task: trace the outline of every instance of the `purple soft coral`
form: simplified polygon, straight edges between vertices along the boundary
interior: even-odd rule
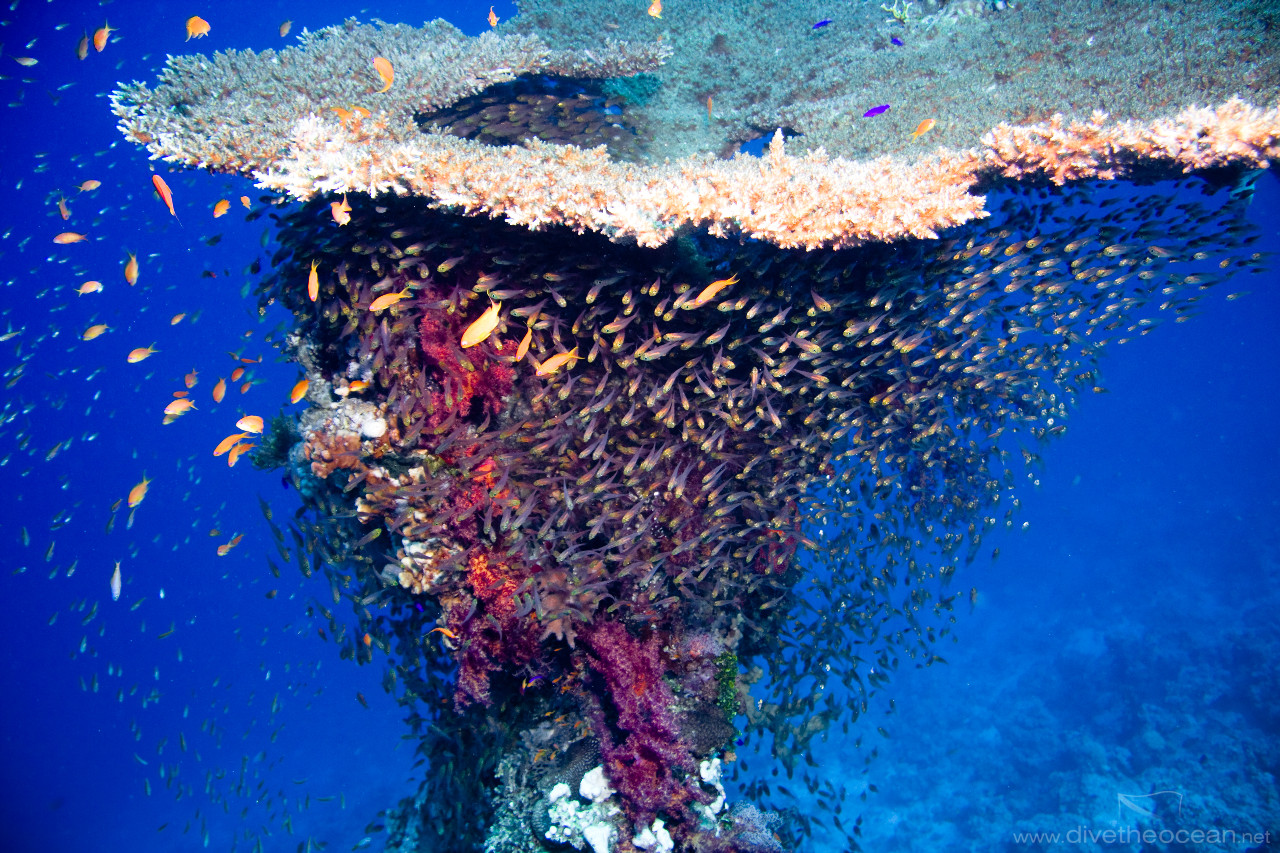
[[[611,622],[594,624],[584,636],[592,656],[591,666],[604,680],[617,717],[609,720],[602,710],[592,716],[609,780],[624,800],[630,818],[638,825],[648,825],[660,811],[669,817],[688,813],[686,807],[691,799],[702,800],[705,796],[694,783],[685,780],[696,768],[691,752],[683,740],[674,712],[675,699],[664,680],[657,634],[644,641],[632,637],[623,625]],[[619,744],[614,738],[616,729],[626,734]]]

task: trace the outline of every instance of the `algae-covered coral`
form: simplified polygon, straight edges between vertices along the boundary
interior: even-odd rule
[[[401,700],[430,773],[389,824],[401,849],[606,849],[773,850],[815,831],[854,835],[836,797],[808,776],[814,740],[850,723],[897,667],[935,663],[961,593],[950,581],[992,526],[1011,520],[1015,485],[1041,442],[1059,433],[1077,395],[1096,387],[1096,361],[1108,344],[1150,331],[1160,314],[1182,320],[1220,277],[1258,266],[1246,218],[1253,168],[1275,159],[1278,115],[1238,101],[1164,121],[1114,125],[1098,117],[992,129],[984,148],[866,163],[785,152],[780,131],[764,160],[685,160],[654,167],[664,96],[689,83],[680,40],[579,45],[531,3],[511,34],[468,40],[440,23],[418,30],[350,24],[307,37],[298,53],[172,61],[156,89],[128,85],[112,97],[126,135],[168,160],[254,174],[266,186],[307,200],[280,216],[275,268],[260,285],[262,303],[283,305],[296,320],[287,351],[307,369],[311,405],[287,451],[290,475],[313,513],[297,524],[301,571],[325,575],[334,601],[352,603],[357,626],[314,604],[349,659],[387,659],[384,686]],[[763,737],[781,767],[830,801],[831,818],[792,813],[787,822],[728,796],[723,773]],[[641,104],[615,105],[625,87],[588,88],[580,79],[648,71],[662,82]],[[1163,173],[1206,172],[1130,194],[1089,179]],[[398,80],[384,99],[370,80],[372,57],[391,57]],[[756,781],[747,796],[785,805],[790,794]],[[329,58],[317,72],[298,60],[321,45]],[[1024,177],[991,199],[970,193]],[[199,133],[225,112],[222,136]]]

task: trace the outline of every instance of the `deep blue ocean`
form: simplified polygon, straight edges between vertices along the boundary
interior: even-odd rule
[[[354,17],[413,23],[442,16],[472,35],[485,30],[489,3],[173,2],[14,2],[0,17],[0,485],[1,623],[7,628],[0,673],[0,852],[302,849],[326,841],[331,851],[382,845],[377,814],[415,791],[421,779],[399,710],[380,686],[381,669],[341,660],[303,610],[329,593],[323,580],[267,570],[272,546],[259,502],[286,519],[299,504],[280,476],[210,455],[243,414],[277,415],[300,373],[271,347],[289,318],[257,310],[250,264],[269,265],[272,223],[249,180],[159,168],[172,188],[180,222],[153,195],[146,155],[119,135],[106,96],[118,81],[153,80],[167,54],[284,46],[278,27],[288,18],[294,34]],[[1101,367],[1106,393],[1083,398],[1062,437],[1045,448],[1037,483],[1025,482],[1013,528],[998,530],[956,583],[977,593],[944,649],[948,665],[904,671],[859,723],[862,748],[834,734],[822,747],[822,776],[847,789],[846,824],[860,814],[866,850],[1251,850],[1280,826],[1280,274],[1272,261],[1265,273],[1215,286],[1193,318],[1108,350]],[[1235,831],[1229,842],[1108,843],[1097,835],[1151,816],[1191,829]],[[1251,211],[1265,235],[1260,251],[1280,252],[1280,181],[1264,175]],[[114,31],[105,49],[78,60],[75,45],[107,20]],[[179,390],[189,390],[196,409],[164,426],[161,412]],[[211,21],[209,37],[185,44],[183,22],[195,13]],[[150,489],[132,514],[122,499],[146,476]],[[52,237],[67,230],[87,235],[85,242],[57,246]],[[123,279],[130,252],[140,265],[136,286]],[[120,562],[122,594],[113,602],[109,579]],[[157,352],[134,364],[126,354],[151,345]],[[215,404],[210,390],[225,377],[226,398]],[[93,341],[81,337],[95,323],[110,327]],[[232,210],[216,220],[211,208],[225,197]],[[88,280],[101,281],[102,292],[76,294]],[[512,3],[495,3],[501,19],[516,14]]]

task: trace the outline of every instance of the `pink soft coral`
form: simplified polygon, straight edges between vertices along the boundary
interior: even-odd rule
[[[656,634],[643,641],[632,637],[624,626],[615,622],[602,622],[591,626],[584,636],[590,650],[592,668],[603,678],[617,718],[607,722],[604,710],[596,711],[593,721],[608,778],[623,799],[630,817],[637,825],[647,825],[661,812],[669,816],[685,813],[691,799],[705,800],[705,795],[687,780],[696,768],[690,749],[684,742],[674,712],[675,698],[663,678],[663,669],[658,650],[660,644]],[[626,733],[621,742],[614,742],[614,729]]]

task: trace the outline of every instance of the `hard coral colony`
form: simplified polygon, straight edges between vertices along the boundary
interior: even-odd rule
[[[849,723],[903,661],[927,666],[954,619],[949,581],[994,525],[1011,522],[1015,481],[1036,454],[1011,442],[1056,436],[1078,393],[1096,387],[1095,361],[1108,344],[1149,332],[1156,309],[1181,321],[1219,277],[1258,265],[1246,211],[1254,169],[1279,157],[1280,115],[1241,102],[1116,125],[1100,114],[1016,126],[938,121],[930,136],[965,144],[915,161],[787,153],[779,131],[764,159],[690,157],[683,145],[716,150],[785,124],[854,157],[865,133],[897,133],[904,150],[923,119],[898,92],[893,110],[840,136],[832,123],[870,95],[828,75],[826,95],[781,103],[717,82],[715,137],[682,141],[708,93],[672,101],[706,66],[685,56],[716,21],[661,19],[670,38],[652,44],[651,18],[610,27],[637,40],[579,48],[582,24],[530,1],[519,18],[472,40],[440,21],[423,27],[345,25],[303,35],[296,49],[171,59],[156,88],[127,84],[112,96],[124,133],[163,160],[242,173],[304,202],[280,216],[275,268],[260,293],[296,317],[288,353],[306,369],[309,410],[266,440],[313,512],[294,529],[300,570],[326,576],[334,600],[353,604],[357,628],[315,604],[348,658],[389,657],[384,684],[403,704],[431,773],[388,822],[399,849],[775,850],[815,831],[855,838],[834,795],[805,770],[814,737]],[[771,738],[772,756],[830,806],[831,822],[791,811],[788,822],[727,797],[721,775],[740,751]],[[1122,193],[1089,179],[1187,177]],[[789,806],[790,792],[755,781],[746,797]],[[822,51],[861,35],[845,23],[823,31]],[[396,70],[380,92],[367,66],[374,55]],[[778,32],[764,18],[746,32]]]

